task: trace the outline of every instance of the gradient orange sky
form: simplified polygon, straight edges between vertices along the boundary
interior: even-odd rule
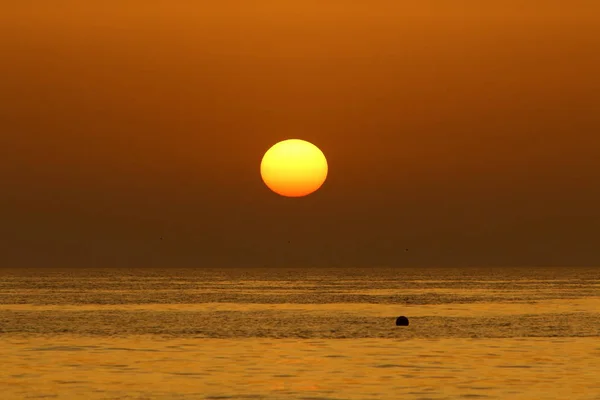
[[[24,1],[0,4],[0,266],[325,266],[600,265],[600,4],[596,1],[318,1],[314,0],[262,1]],[[270,145],[288,138],[303,138],[320,147],[329,160],[329,176],[321,190],[305,198],[292,200],[275,195],[260,181],[259,162]]]

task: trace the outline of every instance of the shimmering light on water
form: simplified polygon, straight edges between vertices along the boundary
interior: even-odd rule
[[[400,399],[454,399],[458,398],[513,399],[600,399],[600,269],[536,269],[482,269],[244,270],[188,270],[0,271],[0,360],[11,368],[0,368],[2,399],[42,398],[85,399],[139,398],[150,399]],[[409,327],[395,327],[395,317],[407,314],[411,322]]]

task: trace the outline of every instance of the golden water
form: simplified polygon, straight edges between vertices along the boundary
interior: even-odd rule
[[[0,399],[50,398],[67,399],[531,399],[600,399],[600,268],[409,269],[366,268],[362,269],[165,270],[0,270]],[[395,317],[405,315],[411,320],[408,327],[395,327]]]

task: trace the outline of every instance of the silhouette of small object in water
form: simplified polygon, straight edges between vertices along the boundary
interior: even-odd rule
[[[407,317],[403,316],[399,316],[396,320],[396,326],[407,326],[409,325],[409,321]]]

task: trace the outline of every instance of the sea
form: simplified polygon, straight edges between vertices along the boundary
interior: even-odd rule
[[[291,399],[314,400],[370,399],[537,399],[600,399],[600,268],[497,267],[493,268],[272,268],[36,269],[0,269],[0,399]],[[395,326],[398,315],[408,317],[409,326]]]

